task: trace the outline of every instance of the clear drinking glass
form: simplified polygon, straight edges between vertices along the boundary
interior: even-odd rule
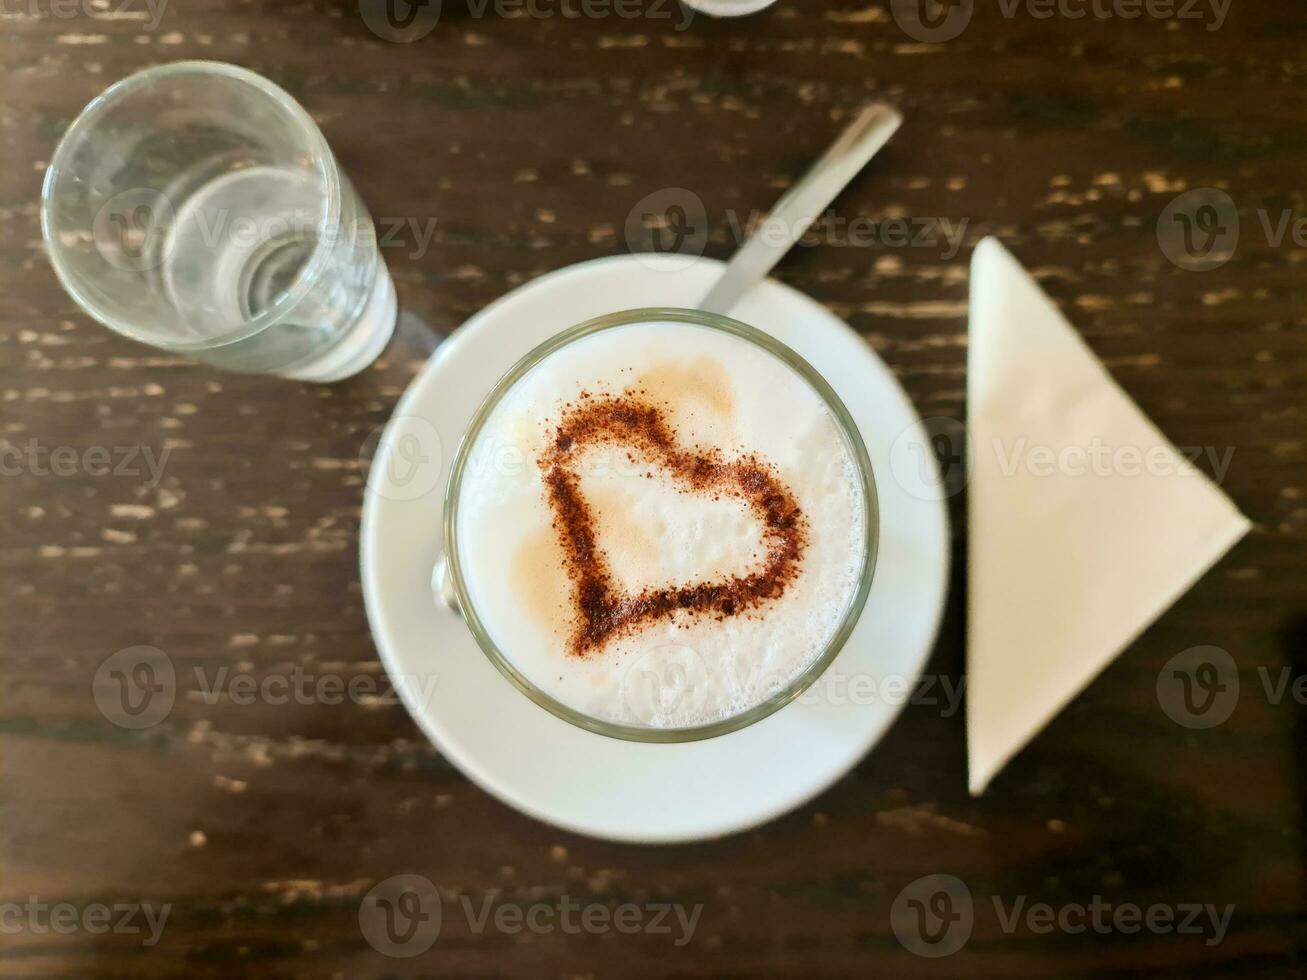
[[[369,214],[340,169],[315,122],[287,93],[253,72],[217,62],[182,62],[142,71],[113,85],[84,109],[60,142],[46,175],[42,197],[42,229],[52,263],[65,289],[92,317],[129,338],[223,368],[325,382],[347,377],[366,367],[385,346],[395,327],[396,299]]]

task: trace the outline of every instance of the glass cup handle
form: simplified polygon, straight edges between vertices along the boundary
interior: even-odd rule
[[[447,608],[456,614],[461,616],[461,610],[449,570],[448,563],[443,554],[434,565],[431,582],[433,594],[438,604]]]

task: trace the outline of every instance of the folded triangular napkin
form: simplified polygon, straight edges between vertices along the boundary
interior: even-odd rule
[[[1179,452],[1116,384],[1077,333],[1016,260],[992,237],[979,243],[972,260],[968,368],[968,431],[974,456],[969,488],[968,676],[967,724],[970,792],[980,794],[999,770],[1111,661],[1251,527],[1228,498]]]

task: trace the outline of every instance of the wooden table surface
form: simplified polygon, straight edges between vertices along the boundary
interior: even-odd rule
[[[1304,920],[1303,707],[1292,691],[1307,652],[1307,512],[1303,412],[1307,386],[1307,249],[1291,223],[1307,216],[1307,8],[1269,0],[1174,7],[1187,16],[1129,18],[1130,0],[1074,19],[1082,4],[980,4],[959,36],[936,44],[909,36],[885,0],[783,0],[762,15],[721,21],[645,4],[642,18],[537,0],[534,16],[448,0],[434,31],[407,44],[377,38],[354,5],[185,0],[151,13],[142,0],[58,4],[25,0],[0,4],[0,447],[10,447],[0,487],[0,937],[2,977],[911,976],[1289,976],[1300,970]],[[647,193],[682,186],[703,199],[714,257],[733,250],[732,220],[768,206],[859,105],[877,98],[902,106],[907,125],[836,207],[836,216],[965,221],[961,248],[878,240],[798,249],[777,274],[847,319],[889,364],[925,416],[963,417],[968,256],[981,236],[998,234],[1064,309],[1123,386],[1178,445],[1235,449],[1223,486],[1256,525],[1249,535],[1107,670],[975,800],[965,792],[963,713],[912,705],[855,771],[806,807],[751,832],[691,846],[627,847],[561,832],[507,808],[462,777],[396,705],[206,702],[191,670],[377,677],[381,671],[361,601],[356,549],[364,475],[359,451],[445,334],[508,289],[576,261],[628,251],[626,216]],[[133,344],[92,323],[59,288],[42,251],[38,204],[41,177],[59,135],[84,104],[112,81],[147,66],[187,57],[231,61],[272,77],[310,109],[376,217],[436,224],[427,247],[410,231],[384,250],[402,305],[401,333],[375,367],[330,388],[213,371]],[[96,671],[113,652],[139,645],[159,647],[180,667],[176,701],[165,721],[141,731],[114,725],[90,696]],[[360,925],[360,904],[373,885],[401,872],[425,876],[440,890],[444,928],[429,951],[409,959],[383,956]],[[1158,704],[1158,673],[1179,651],[1220,646],[1238,663],[1242,696],[1228,722],[1206,730],[1177,725]],[[669,903],[701,912],[692,934],[475,926],[461,909]],[[919,957],[895,935],[890,910],[903,889],[932,873],[958,877],[974,896],[971,938],[949,957]],[[1179,192],[1221,188],[1238,208],[1240,236],[1229,262],[1204,272],[1169,259],[1154,229]],[[1006,919],[1015,905],[1086,906],[1233,907],[1227,931],[1117,928],[1079,931]],[[952,498],[954,572],[946,620],[929,670],[959,679],[963,671],[965,493]],[[94,905],[169,911],[161,936],[98,927]],[[116,475],[85,463],[92,446],[139,459]],[[63,477],[39,461],[61,446],[80,461]],[[156,482],[144,462],[168,456]]]

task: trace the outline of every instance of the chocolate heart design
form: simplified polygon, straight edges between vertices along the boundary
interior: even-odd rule
[[[573,591],[576,621],[570,644],[572,653],[583,657],[601,648],[611,637],[635,631],[678,612],[722,617],[737,616],[780,597],[796,575],[807,540],[807,522],[793,493],[776,475],[774,467],[752,454],[728,460],[718,449],[681,448],[662,410],[629,391],[620,397],[582,395],[577,403],[567,405],[554,436],[539,462]],[[584,496],[576,463],[586,447],[603,444],[622,446],[671,474],[679,492],[730,495],[746,503],[760,522],[767,556],[760,570],[711,582],[644,590],[635,595],[619,590],[596,538],[594,515]]]

